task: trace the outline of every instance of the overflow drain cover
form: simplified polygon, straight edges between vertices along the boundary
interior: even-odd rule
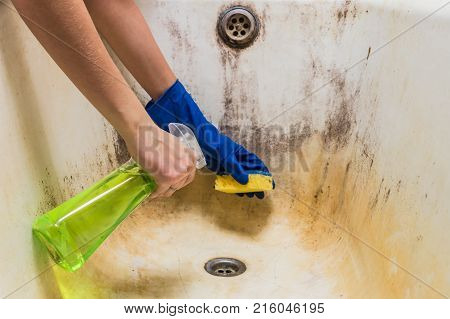
[[[227,258],[221,257],[222,258],[217,258],[209,260],[204,267],[207,272],[212,275],[222,277],[232,277],[240,275],[246,271],[246,267],[244,263],[236,259],[231,258]]]
[[[259,31],[259,22],[256,16],[247,8],[240,6],[236,6],[226,10],[220,15],[217,26],[219,35],[224,42],[229,46],[236,48],[243,48],[249,46],[257,36]]]

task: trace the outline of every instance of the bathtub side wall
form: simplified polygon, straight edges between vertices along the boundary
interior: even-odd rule
[[[0,182],[0,211],[2,240],[0,242],[0,271],[3,275],[0,284],[0,295],[5,296],[24,284],[30,281],[20,292],[19,297],[59,297],[58,289],[52,277],[52,271],[47,271],[36,280],[32,279],[50,266],[43,249],[32,239],[31,226],[34,219],[75,194],[110,171],[117,163],[114,145],[117,140],[117,135],[94,108],[86,100],[50,58],[27,28],[9,2],[8,7],[2,3],[0,7],[0,143],[1,147],[0,156],[1,173]]]

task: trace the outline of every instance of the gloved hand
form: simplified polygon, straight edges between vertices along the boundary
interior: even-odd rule
[[[193,99],[180,82],[178,80],[156,101],[151,101],[147,104],[146,109],[149,115],[158,126],[168,132],[168,124],[173,123],[181,123],[190,127],[194,133],[205,156],[208,168],[218,174],[229,174],[238,182],[242,184],[247,184],[248,180],[248,174],[255,173],[264,173],[270,175],[269,171],[263,162],[254,154],[246,150],[245,148],[219,132],[217,128],[206,119]],[[264,198],[264,192],[246,193],[249,198],[255,195],[259,198]]]

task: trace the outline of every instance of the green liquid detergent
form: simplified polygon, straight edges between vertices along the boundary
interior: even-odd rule
[[[137,164],[132,159],[101,180],[74,197],[36,219],[33,225],[33,232],[46,246],[55,262],[68,271],[74,271],[80,268],[102,243],[131,212],[146,198],[156,190],[157,186],[153,178],[149,175]],[[180,139],[181,143],[192,150],[196,157],[196,168],[200,169],[206,165],[206,161],[194,134],[187,126],[177,123],[169,123],[169,133]]]
[[[33,225],[33,232],[47,247],[54,261],[67,270],[72,271],[79,269],[101,244],[128,215],[146,198],[155,190],[157,186],[153,178],[149,175],[137,164],[131,160],[114,171],[98,182],[64,203],[36,219]]]

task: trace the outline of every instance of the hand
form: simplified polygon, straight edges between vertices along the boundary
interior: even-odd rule
[[[191,183],[194,179],[196,170],[195,165],[195,157],[193,152],[182,145],[179,139],[160,129],[152,123],[152,124],[139,125],[139,127],[134,134],[128,134],[128,138],[124,138],[130,153],[137,163],[151,175],[155,180],[157,185],[157,189],[149,198],[166,197],[170,197],[174,192]]]
[[[226,174],[230,175],[238,182],[242,184],[248,184],[248,175],[254,173],[262,173],[266,175],[270,175],[269,170],[260,158],[226,136],[220,133],[216,127],[207,120],[195,102],[179,81],[177,81],[156,101],[151,101],[147,104],[146,109],[149,115],[158,126],[168,132],[168,123],[181,123],[190,127],[193,131],[205,156],[208,168],[218,174]],[[264,192],[246,193],[247,197],[253,197],[264,198]]]

